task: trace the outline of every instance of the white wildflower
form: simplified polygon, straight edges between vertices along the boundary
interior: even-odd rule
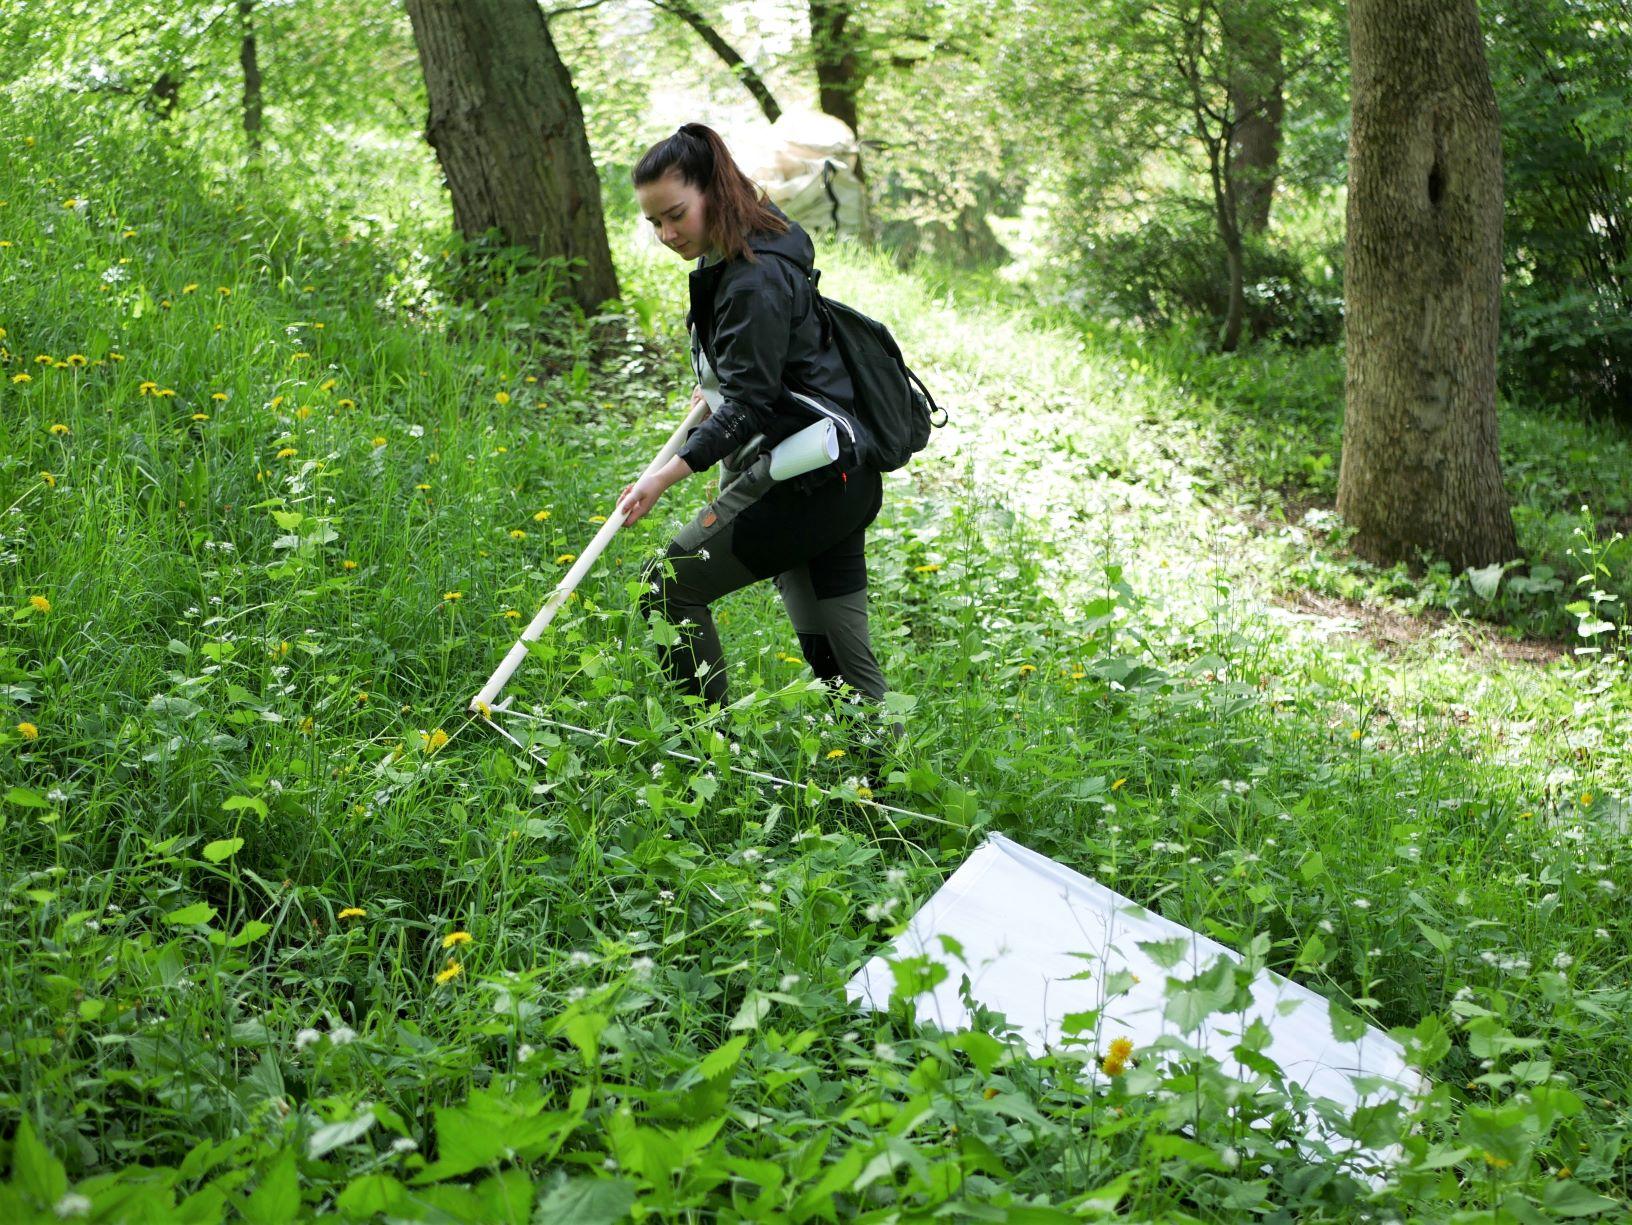
[[[320,1041],[322,1036],[316,1028],[302,1028],[295,1034],[294,1045],[297,1052],[304,1050],[308,1046],[313,1045]]]

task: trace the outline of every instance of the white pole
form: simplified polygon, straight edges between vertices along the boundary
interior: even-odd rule
[[[527,654],[527,644],[537,639],[624,523],[625,516],[621,506],[608,518],[592,541],[583,551],[482,688],[470,702],[469,709],[485,716],[510,678]],[[685,418],[644,471],[642,477],[652,475],[668,463],[684,443],[687,433],[707,412],[706,406],[699,404]]]

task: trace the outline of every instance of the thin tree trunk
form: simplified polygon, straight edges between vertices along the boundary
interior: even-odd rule
[[[1255,14],[1249,6],[1225,4],[1222,9],[1223,21],[1222,34],[1228,45],[1229,80],[1228,89],[1230,114],[1235,118],[1231,163],[1238,201],[1239,222],[1244,234],[1262,234],[1267,228],[1276,183],[1284,106],[1282,48],[1279,37],[1265,13]]]
[[[262,148],[262,78],[259,66],[256,36],[252,17],[255,0],[237,0],[241,27],[240,61],[243,74],[243,92],[242,121],[251,160],[258,159]]]
[[[1383,564],[1410,559],[1417,549],[1445,558],[1458,569],[1509,560],[1517,554],[1514,528],[1501,474],[1496,405],[1497,336],[1501,277],[1503,196],[1499,118],[1484,53],[1476,0],[1350,0],[1352,113],[1347,214],[1346,413],[1337,509],[1356,531],[1352,546],[1362,556]]]
[[[684,0],[651,0],[655,7],[676,17],[690,27],[728,67],[754,99],[770,122],[775,123],[782,113],[782,109],[759,74],[708,22],[697,9]]]
[[[469,238],[496,227],[510,243],[524,246],[544,257],[573,261],[573,298],[588,312],[619,293],[605,230],[599,182],[591,156],[581,109],[568,72],[558,56],[537,0],[408,0],[407,5],[430,102],[426,138],[436,151],[452,196],[455,225]]]

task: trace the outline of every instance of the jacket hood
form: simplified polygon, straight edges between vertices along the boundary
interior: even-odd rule
[[[814,248],[810,237],[798,223],[787,219],[781,211],[771,204],[772,210],[789,222],[786,233],[777,234],[766,231],[757,231],[749,236],[749,246],[757,253],[775,253],[794,260],[808,275],[814,268]]]

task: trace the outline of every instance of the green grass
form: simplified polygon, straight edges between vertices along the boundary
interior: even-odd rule
[[[825,287],[889,320],[956,422],[889,490],[870,549],[876,643],[911,726],[887,799],[930,821],[745,781],[730,763],[849,790],[850,740],[808,678],[771,593],[734,596],[721,615],[739,704],[703,721],[664,687],[633,605],[635,575],[697,495],[685,485],[608,553],[516,679],[518,706],[633,737],[641,748],[536,729],[533,760],[463,714],[466,702],[681,408],[681,266],[620,249],[628,315],[589,327],[552,302],[538,269],[462,268],[422,164],[374,166],[390,233],[356,236],[352,201],[280,179],[217,189],[208,162],[129,127],[31,105],[0,112],[3,498],[5,762],[0,884],[12,937],[0,953],[0,1116],[10,1137],[4,1216],[48,1220],[81,1206],[100,1220],[503,1219],[914,1219],[935,1213],[1030,1221],[1119,1209],[1138,1218],[1486,1219],[1611,1210],[1628,1192],[1627,892],[1624,670],[1589,656],[1545,670],[1470,665],[1432,645],[1402,661],[1273,610],[1265,584],[1287,547],[1228,518],[1241,470],[1297,471],[1296,447],[1276,459],[1224,445],[1252,379],[1201,396],[1171,355],[1101,335],[981,279],[905,274],[843,245],[824,253]],[[1219,1067],[1143,1056],[1136,1076],[1099,1076],[1093,1050],[1028,1059],[1016,1044],[940,1036],[845,1004],[843,982],[991,827],[1238,947],[1402,1032],[1439,1087],[1414,1118],[1362,1120],[1372,1141],[1402,1140],[1408,1159],[1379,1187],[1272,1143],[1301,1124],[1284,1092],[1242,1103]]]

